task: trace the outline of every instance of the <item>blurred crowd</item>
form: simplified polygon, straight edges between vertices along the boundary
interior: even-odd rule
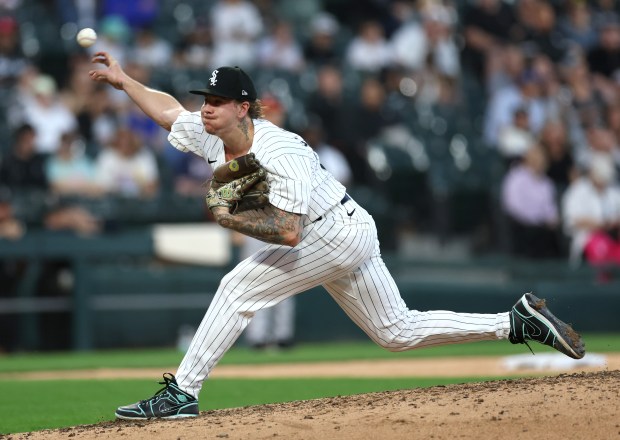
[[[301,133],[316,150],[325,166],[351,188],[386,188],[391,175],[385,172],[386,150],[376,150],[382,142],[396,144],[412,158],[410,188],[401,178],[399,187],[410,194],[425,191],[432,201],[442,191],[433,185],[444,168],[436,162],[451,160],[460,174],[479,173],[479,187],[491,197],[495,195],[511,253],[528,258],[570,258],[574,263],[620,264],[620,191],[617,187],[620,154],[620,7],[615,0],[468,0],[368,0],[352,2],[341,0],[213,0],[209,1],[15,0],[0,2],[0,132],[0,237],[16,239],[32,225],[11,216],[11,200],[26,191],[43,191],[45,207],[39,226],[51,229],[70,229],[82,234],[100,233],[110,219],[101,219],[79,200],[116,197],[152,200],[167,191],[179,196],[201,198],[210,172],[203,159],[168,147],[165,132],[142,114],[123,93],[89,80],[92,53],[110,51],[134,78],[177,96],[187,108],[198,110],[201,103],[186,91],[205,82],[210,71],[221,65],[239,65],[251,73],[267,109],[280,112],[283,126]],[[74,41],[78,29],[92,26],[100,35],[95,46],[83,50]],[[415,187],[413,173],[428,173],[429,186]],[[497,183],[485,179],[486,168],[499,167],[501,174]],[[423,152],[413,149],[411,138],[419,139]],[[391,190],[381,194],[390,201]]]

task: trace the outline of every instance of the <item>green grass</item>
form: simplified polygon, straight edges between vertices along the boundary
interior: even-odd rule
[[[152,380],[118,380],[74,380],[29,382],[25,381],[0,381],[2,392],[0,399],[0,434],[32,431],[96,423],[113,419],[116,406],[131,403],[154,394],[159,385]],[[228,408],[259,404],[311,399],[323,397],[412,388],[482,380],[469,378],[413,379],[401,378],[397,379],[268,379],[262,380],[240,379],[215,379],[208,381],[201,394],[200,410]]]
[[[254,364],[331,361],[370,359],[421,358],[453,356],[498,356],[527,353],[527,348],[523,345],[513,345],[506,342],[492,341],[439,347],[396,353],[391,353],[370,342],[349,342],[314,344],[302,344],[289,351],[271,352],[258,352],[242,347],[234,348],[227,353],[221,361],[221,365],[230,364]],[[173,349],[135,349],[133,350],[116,350],[89,352],[43,353],[18,354],[0,357],[0,373],[5,372],[105,368],[138,368],[145,367],[164,368],[179,365],[183,354]],[[612,334],[588,334],[583,337],[589,352],[620,352],[620,335]],[[535,352],[549,352],[553,349],[532,342],[532,347]]]
[[[13,433],[94,423],[113,419],[114,408],[151,396],[157,391],[159,376],[151,380],[80,380],[28,381],[0,379],[0,434]],[[201,397],[201,410],[214,409],[380,391],[484,380],[486,378],[407,378],[387,379],[213,379],[206,382]],[[369,342],[350,343],[302,344],[287,352],[256,352],[243,347],[233,348],[224,358],[221,364],[254,364],[379,359],[420,358],[454,356],[477,356],[523,354],[528,352],[525,346],[499,342],[485,342],[450,346],[396,353],[390,353]],[[134,368],[149,367],[160,368],[177,367],[183,354],[173,349],[148,349],[87,352],[21,354],[0,356],[0,372],[85,369],[84,368]],[[608,334],[588,334],[584,336],[589,352],[620,352],[620,335]],[[539,344],[531,344],[536,353],[552,350]]]

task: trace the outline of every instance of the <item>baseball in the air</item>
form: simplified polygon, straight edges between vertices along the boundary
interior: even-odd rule
[[[91,28],[84,28],[77,33],[76,39],[79,45],[85,48],[92,46],[97,40],[97,35],[95,31]]]

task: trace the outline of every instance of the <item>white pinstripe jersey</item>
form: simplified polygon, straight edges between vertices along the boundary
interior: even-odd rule
[[[249,152],[253,152],[267,172],[270,188],[269,199],[270,203],[281,210],[307,216],[311,222],[321,216],[343,199],[345,192],[345,187],[320,165],[318,156],[306,142],[298,135],[280,128],[265,119],[254,119],[254,139]],[[168,139],[175,148],[185,152],[192,152],[202,157],[214,168],[225,163],[224,146],[223,141],[215,135],[208,134],[204,129],[199,112],[183,111],[172,126]],[[241,215],[252,216],[262,216],[261,211],[248,211]]]

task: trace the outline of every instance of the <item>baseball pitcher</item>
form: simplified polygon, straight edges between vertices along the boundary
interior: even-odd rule
[[[377,344],[392,351],[485,340],[508,339],[513,343],[526,343],[531,339],[550,346],[573,358],[582,358],[586,352],[580,336],[547,309],[544,302],[530,293],[523,295],[509,312],[490,314],[457,313],[449,311],[420,311],[408,309],[381,257],[375,224],[372,218],[320,164],[317,155],[299,135],[282,129],[263,119],[261,105],[251,78],[239,67],[220,67],[206,75],[206,87],[189,92],[205,97],[200,111],[187,111],[173,96],[147,87],[127,75],[113,57],[103,51],[94,55],[93,62],[105,66],[88,73],[93,80],[107,83],[124,92],[150,117],[170,132],[168,139],[176,149],[203,157],[214,168],[214,177],[205,200],[219,225],[262,240],[266,246],[238,264],[223,279],[175,375],[165,373],[162,389],[149,399],[116,409],[116,417],[123,419],[172,418],[191,417],[198,415],[198,397],[203,383],[217,363],[238,338],[257,311],[274,305],[291,296],[320,285],[324,287],[352,320]]]

